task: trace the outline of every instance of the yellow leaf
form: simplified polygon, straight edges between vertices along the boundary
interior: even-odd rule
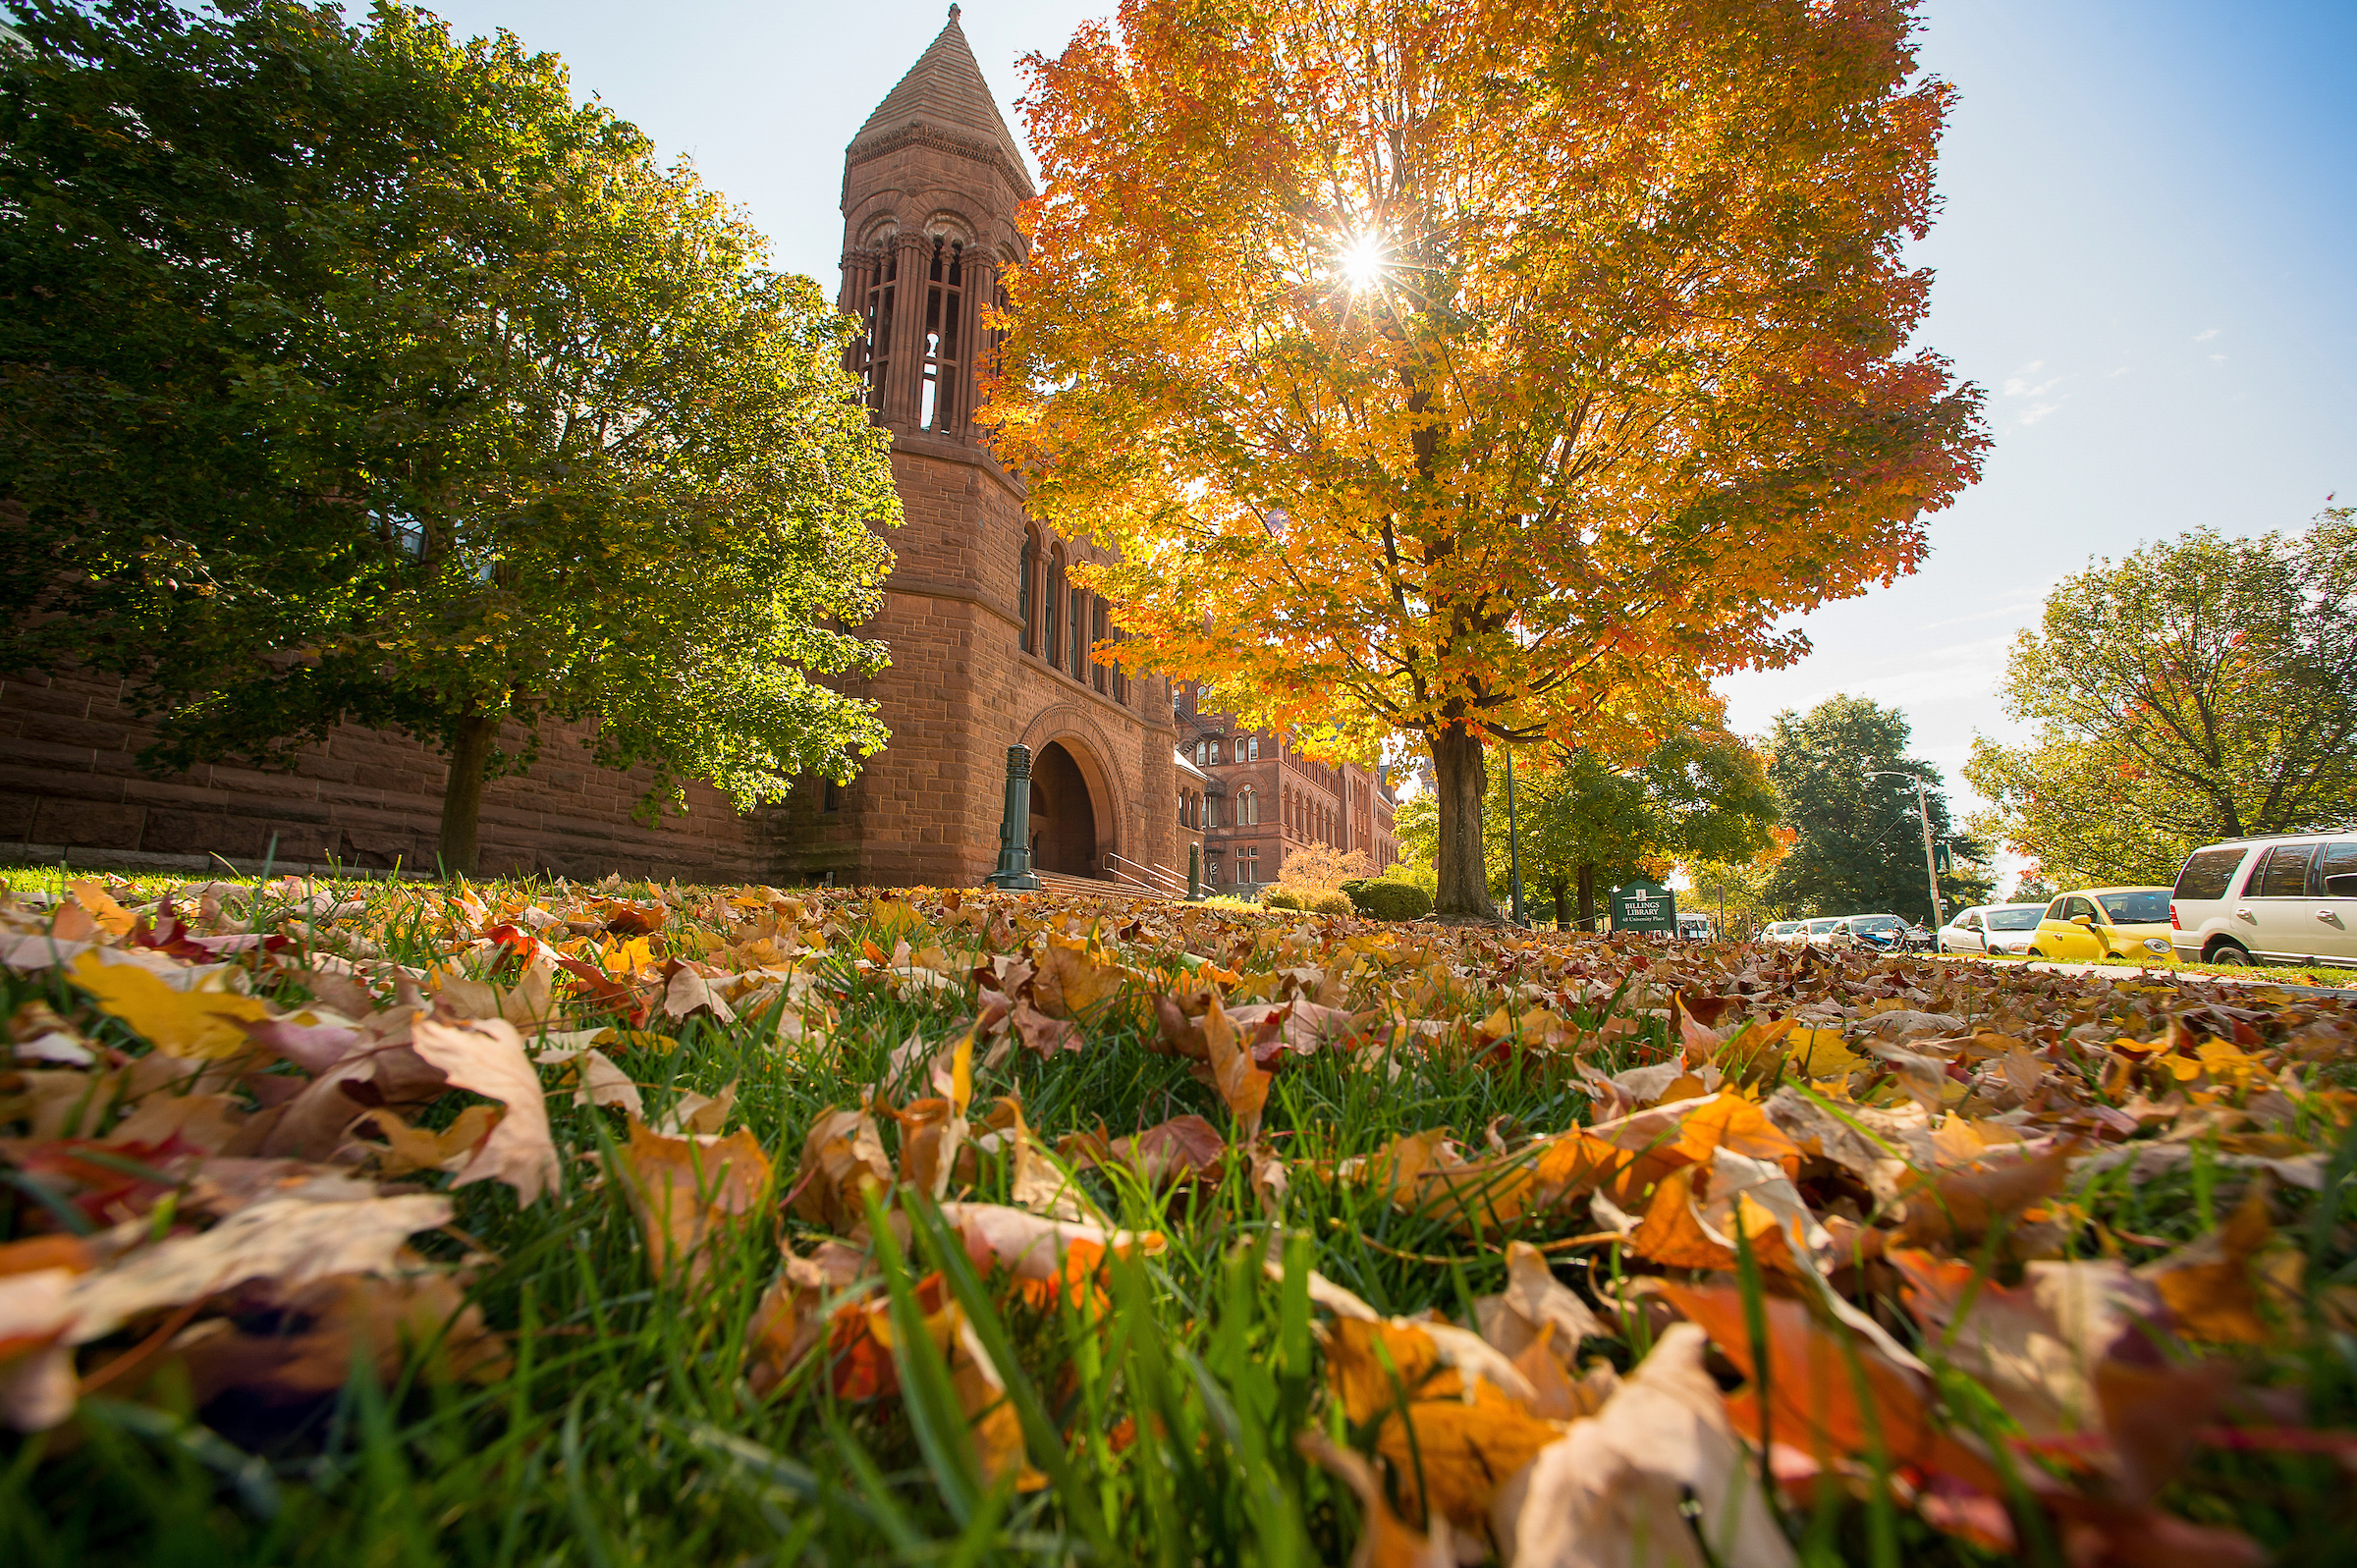
[[[262,1021],[270,1015],[266,1005],[255,999],[228,992],[177,991],[143,967],[128,963],[110,963],[93,951],[77,957],[71,972],[75,983],[93,996],[101,1009],[128,1024],[162,1053],[182,1057],[220,1058],[247,1050],[248,1040],[242,1023]]]
[[[91,879],[82,879],[70,884],[70,890],[78,903],[101,928],[118,937],[130,935],[136,923],[136,917],[106,892],[99,883]]]

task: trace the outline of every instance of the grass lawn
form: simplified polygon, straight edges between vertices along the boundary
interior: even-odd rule
[[[1567,1529],[1615,1561],[1873,1564],[2152,1561],[2347,1560],[2357,1441],[2357,1009],[1961,965],[1000,894],[223,882],[161,908],[177,878],[59,882],[54,870],[6,880],[67,898],[5,911],[10,1061],[1,1088],[0,1560],[20,1563],[1409,1562],[1452,1538],[1463,1560]],[[227,1240],[259,1204],[324,1222],[320,1251],[365,1253],[362,1219],[424,1197],[451,1210],[364,1268]]]

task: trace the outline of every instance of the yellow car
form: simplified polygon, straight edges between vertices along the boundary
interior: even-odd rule
[[[2170,888],[2132,887],[2088,889],[2065,893],[2050,902],[2039,923],[2026,956],[2059,961],[2172,966],[2178,961],[2171,940]]]

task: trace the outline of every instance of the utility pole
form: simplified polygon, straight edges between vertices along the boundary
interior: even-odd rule
[[[1937,880],[1936,856],[1928,810],[1928,791],[1921,777],[1910,774],[1885,771],[1868,774],[1867,778],[1891,777],[1906,779],[1914,784],[1918,798],[1919,817],[1934,930],[1945,925],[1945,914]]]
[[[1509,887],[1512,923],[1518,927],[1524,924],[1523,896],[1518,858],[1518,835],[1511,746],[1507,745],[1506,749],[1506,779],[1509,820]]]

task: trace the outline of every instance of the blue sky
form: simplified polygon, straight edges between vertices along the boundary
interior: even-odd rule
[[[1987,390],[1995,442],[1982,482],[1934,521],[1934,556],[1916,576],[1808,618],[1815,653],[1793,670],[1734,676],[1722,684],[1738,730],[1762,731],[1776,712],[1847,689],[1905,709],[1920,751],[1953,778],[1975,732],[2011,733],[1994,693],[2009,641],[2060,574],[2201,524],[2238,533],[2301,527],[2332,493],[2357,501],[2357,109],[2347,71],[2357,55],[2357,0],[1934,0],[1925,7],[1924,62],[1961,93],[1940,159],[1944,215],[1919,253],[1939,274],[1924,341]],[[679,0],[660,8],[586,0],[464,0],[438,8],[463,32],[505,27],[569,60],[576,82],[695,164],[772,237],[779,264],[836,283],[842,146],[942,25],[941,4],[875,0],[856,6]],[[1112,7],[1060,0],[974,0],[960,21],[1012,123],[1021,52],[1058,49],[1078,22]]]

